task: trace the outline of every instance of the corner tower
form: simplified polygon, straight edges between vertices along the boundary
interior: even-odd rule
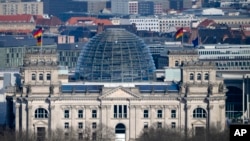
[[[20,71],[22,84],[23,86],[22,92],[23,96],[29,97],[35,95],[45,96],[52,95],[50,96],[57,95],[59,92],[59,87],[58,70],[58,66],[56,50],[53,49],[40,51],[40,48],[36,49],[32,48],[34,49],[27,49],[26,55],[25,55],[23,63],[23,66]]]

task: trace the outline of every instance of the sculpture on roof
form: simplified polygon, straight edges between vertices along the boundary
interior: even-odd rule
[[[213,93],[213,85],[211,84],[209,84],[208,89],[208,95],[212,95]]]
[[[218,92],[221,92],[219,93],[223,92],[224,88],[224,86],[222,82],[221,81],[218,88]]]
[[[52,85],[50,85],[49,90],[49,94],[54,94],[54,86]]]

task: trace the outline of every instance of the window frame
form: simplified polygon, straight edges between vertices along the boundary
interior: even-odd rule
[[[64,109],[64,118],[68,118],[66,119],[70,118],[70,110],[66,109],[65,111]]]
[[[78,129],[83,129],[83,122],[78,122]]]
[[[145,118],[149,118],[149,110],[147,109],[145,109],[143,113],[143,117]]]
[[[42,108],[37,108],[35,111],[35,119],[43,119],[44,118],[45,119],[49,117],[48,115],[48,111],[46,109]]]
[[[173,109],[171,111],[171,118],[176,118],[177,116],[176,115],[176,111],[177,110]]]
[[[92,111],[92,118],[97,118],[97,110],[95,109],[93,110]]]
[[[163,118],[163,110],[159,109],[158,111],[157,109],[157,118]]]
[[[97,127],[97,123],[96,122],[92,122],[92,129],[96,129]]]
[[[64,129],[69,129],[69,122],[65,122],[64,125]]]
[[[34,73],[32,73],[31,78],[32,81],[36,81],[36,74]]]
[[[51,75],[52,74],[48,73],[46,75],[46,80],[51,80]]]
[[[193,111],[193,118],[206,118],[207,116],[207,112],[204,108],[198,107],[197,109],[196,107]]]
[[[79,110],[78,111],[78,118],[83,118],[84,117],[83,114],[85,112],[81,109]],[[80,112],[81,111],[83,112]]]
[[[189,80],[193,81],[194,79],[194,73],[190,73],[189,76]]]
[[[39,75],[39,80],[42,81],[43,79],[43,74],[41,72]]]

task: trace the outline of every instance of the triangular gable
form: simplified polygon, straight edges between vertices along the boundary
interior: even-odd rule
[[[126,99],[135,98],[140,98],[140,96],[139,96],[136,94],[135,94],[128,90],[124,88],[120,87],[113,89],[106,92],[105,91],[103,95],[98,98],[103,99],[108,99],[113,98],[111,99],[115,99],[119,98],[118,99],[122,98]]]
[[[191,123],[194,125],[205,125],[206,123],[204,121],[200,120],[197,120]]]

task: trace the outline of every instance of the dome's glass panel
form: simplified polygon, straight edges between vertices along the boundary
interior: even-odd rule
[[[149,49],[139,37],[129,32],[124,29],[111,28],[97,35],[90,40],[83,49],[78,59],[77,65],[76,72],[77,77],[85,81],[98,82],[134,82],[149,81],[153,79],[153,73],[155,69],[155,66]]]

